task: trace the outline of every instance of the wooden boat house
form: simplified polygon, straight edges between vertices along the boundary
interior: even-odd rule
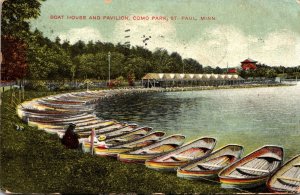
[[[170,73],[148,73],[142,78],[142,82],[143,86],[147,88],[156,87],[173,87],[196,86],[209,86],[230,85],[236,85],[240,84],[244,82],[244,79],[239,76],[240,75],[234,74],[190,74]]]

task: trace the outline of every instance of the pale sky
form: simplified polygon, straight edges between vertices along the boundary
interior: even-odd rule
[[[226,67],[227,61],[230,67],[239,66],[241,61],[249,57],[262,63],[273,65],[295,66],[300,65],[300,5],[299,0],[177,0],[66,0],[48,0],[42,3],[41,16],[37,19],[31,22],[33,29],[37,28],[53,41],[57,35],[63,40],[68,40],[72,43],[81,40],[88,42],[89,40],[116,43],[130,41],[131,45],[144,45],[142,36],[152,36],[146,47],[151,50],[158,48],[164,48],[171,52],[176,51],[186,58],[193,58],[206,65]],[[103,20],[103,16],[128,16],[130,21],[114,20]],[[87,20],[75,20],[67,19],[68,16],[86,16]],[[152,16],[166,16],[168,21],[152,20]],[[149,20],[133,20],[138,16],[149,16]],[[212,16],[216,20],[201,20],[200,16]],[[88,16],[100,16],[102,20],[89,20]],[[181,16],[191,16],[198,20],[183,20]],[[63,16],[63,19],[49,19],[52,15]],[[177,20],[171,20],[171,16],[177,16]],[[129,33],[124,31],[130,29]]]

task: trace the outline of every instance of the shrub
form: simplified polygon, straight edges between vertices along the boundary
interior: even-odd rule
[[[48,91],[49,89],[45,81],[39,80],[36,81],[34,80],[27,82],[24,87],[26,88],[24,89],[35,90],[44,91]]]

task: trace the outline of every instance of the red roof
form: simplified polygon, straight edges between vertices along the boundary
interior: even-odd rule
[[[247,58],[247,59],[241,62],[242,63],[257,63],[257,61],[255,61],[249,58]]]

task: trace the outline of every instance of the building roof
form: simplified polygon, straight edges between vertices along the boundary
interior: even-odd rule
[[[246,59],[240,63],[256,63],[258,62],[249,58]]]
[[[157,80],[161,81],[174,80],[197,80],[201,81],[208,80],[244,80],[239,75],[235,74],[229,74],[231,75],[225,74],[189,74],[171,73],[148,73],[141,79],[148,80]]]

